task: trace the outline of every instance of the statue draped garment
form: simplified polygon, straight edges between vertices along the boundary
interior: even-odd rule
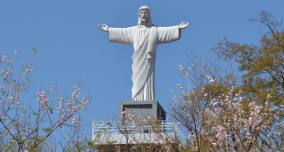
[[[134,50],[132,58],[133,62],[132,67],[132,100],[137,101],[155,101],[155,73],[154,75],[155,69],[155,60],[156,50],[157,44],[162,43],[170,42],[179,39],[180,35],[180,31],[177,26],[165,27],[156,27],[154,26],[150,27],[136,26],[125,28],[109,28],[109,40],[113,42],[129,44],[133,45]]]

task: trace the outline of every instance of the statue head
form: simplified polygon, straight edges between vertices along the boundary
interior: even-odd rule
[[[150,8],[148,6],[142,5],[144,6],[139,7],[138,12],[138,26],[142,26],[142,25],[144,26],[151,27],[152,25],[150,12]]]

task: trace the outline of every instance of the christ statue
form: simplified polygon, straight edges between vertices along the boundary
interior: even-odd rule
[[[101,30],[108,32],[110,41],[120,43],[131,44],[134,50],[132,57],[133,62],[132,67],[132,101],[155,101],[155,59],[157,44],[171,42],[179,39],[181,34],[181,30],[189,26],[189,22],[181,22],[179,25],[167,27],[158,27],[152,24],[150,13],[150,8],[147,6],[141,6],[138,11],[139,16],[137,26],[135,26],[124,28],[112,28],[105,24],[100,24],[98,25]]]

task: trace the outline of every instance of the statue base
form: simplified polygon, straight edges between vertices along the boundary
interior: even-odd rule
[[[159,120],[165,120],[166,118],[166,113],[165,111],[159,103],[158,101],[132,101],[130,102],[122,102],[121,105],[121,117],[122,121],[134,116],[136,120],[137,119],[143,119],[147,118]]]

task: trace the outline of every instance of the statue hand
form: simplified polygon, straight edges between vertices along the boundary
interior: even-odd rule
[[[109,26],[105,24],[98,24],[98,27],[102,30],[108,32],[109,30]]]
[[[189,22],[181,22],[178,26],[179,29],[183,29],[189,26]]]

